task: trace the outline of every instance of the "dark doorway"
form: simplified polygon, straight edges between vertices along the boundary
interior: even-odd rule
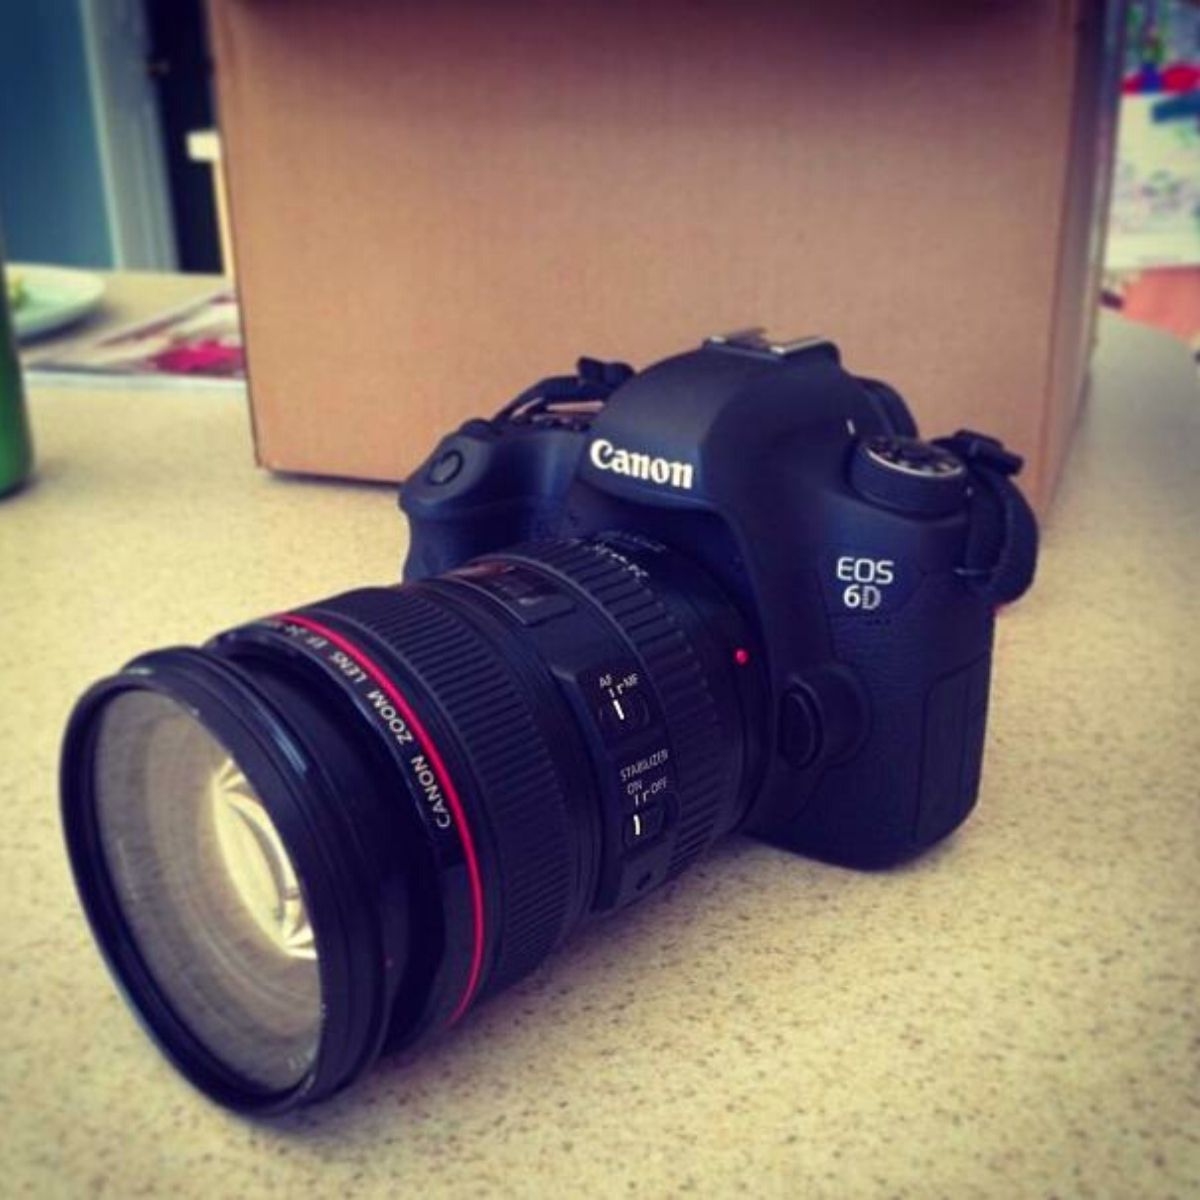
[[[149,57],[147,65],[158,91],[164,147],[180,269],[193,272],[218,272],[221,268],[218,226],[210,164],[191,161],[187,151],[187,134],[214,126],[214,108],[211,89],[212,67],[202,0],[144,0],[148,29]]]

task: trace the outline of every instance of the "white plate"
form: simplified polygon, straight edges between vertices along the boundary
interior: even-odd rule
[[[5,271],[20,277],[23,298],[12,312],[14,326],[18,339],[26,339],[58,329],[77,321],[95,309],[101,302],[105,288],[103,280],[91,272],[65,268],[18,263],[8,263]]]

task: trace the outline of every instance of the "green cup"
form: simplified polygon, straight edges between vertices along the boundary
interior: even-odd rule
[[[0,290],[0,497],[16,489],[28,480],[33,466],[32,443],[14,334],[9,312],[7,283]],[[0,283],[3,283],[3,259],[0,253]]]

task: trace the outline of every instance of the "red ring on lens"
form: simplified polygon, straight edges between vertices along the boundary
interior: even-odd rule
[[[420,719],[396,686],[378,665],[365,653],[341,634],[310,617],[291,613],[278,614],[278,620],[298,625],[325,638],[353,660],[387,695],[409,725],[433,767],[456,822],[467,868],[474,928],[471,958],[467,982],[462,995],[448,1021],[451,1026],[460,1019],[468,1008],[479,982],[483,962],[485,921],[481,873],[474,843],[460,798],[438,749]]]

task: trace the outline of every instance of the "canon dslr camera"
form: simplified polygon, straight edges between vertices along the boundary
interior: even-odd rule
[[[583,922],[627,904],[672,879],[718,838],[735,830],[838,863],[878,868],[919,852],[957,828],[976,801],[983,751],[995,607],[1029,586],[1037,553],[1034,519],[1012,480],[1021,460],[979,433],[921,442],[905,404],[888,386],[848,374],[830,342],[769,343],[757,332],[720,337],[641,372],[583,359],[577,375],[543,380],[490,420],[472,420],[442,442],[401,492],[412,534],[404,584],[356,590],[242,626],[205,645],[148,652],[84,694],[70,720],[63,753],[63,812],[68,846],[82,901],[113,972],[163,1049],[195,1083],[232,1108],[273,1113],[325,1096],[360,1075],[382,1050],[414,1047],[535,967]]]

